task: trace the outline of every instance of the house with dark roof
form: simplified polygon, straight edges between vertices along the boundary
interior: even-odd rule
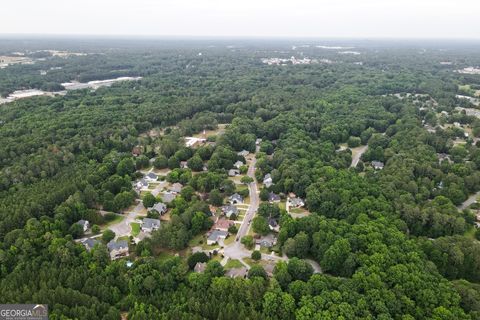
[[[141,226],[141,230],[144,232],[150,233],[151,232],[159,229],[160,227],[160,220],[158,219],[144,218]]]
[[[230,204],[222,207],[222,211],[227,218],[230,218],[233,214],[238,217],[238,214],[239,212],[237,207],[231,204]]]
[[[272,192],[269,193],[268,201],[271,203],[275,202],[279,202],[281,201],[281,197],[278,195]]]
[[[229,202],[232,204],[240,204],[244,202],[244,201],[243,197],[239,194],[237,193],[233,193],[229,198]]]
[[[270,218],[269,218],[268,222],[269,226],[269,229],[273,231],[278,232],[280,231],[280,228],[278,223],[276,219]]]
[[[246,267],[242,267],[238,268],[234,268],[227,270],[227,272],[225,274],[226,277],[235,278],[246,278],[248,271]]]
[[[143,178],[138,181],[137,182],[135,186],[137,190],[141,190],[145,188],[148,188],[148,183],[145,178],[144,180]]]
[[[85,232],[89,229],[90,225],[89,226],[89,221],[81,219],[81,220],[78,221],[77,224],[81,225],[83,229],[83,232]]]
[[[157,181],[158,177],[155,173],[151,172],[149,172],[145,177],[146,180],[153,181]]]
[[[112,240],[107,244],[107,248],[110,254],[111,259],[114,260],[123,257],[128,256],[129,252],[128,251],[128,242],[125,240],[120,240],[114,241],[116,240]]]
[[[155,203],[153,207],[149,207],[148,210],[154,210],[158,212],[158,213],[162,215],[162,214],[166,213],[167,209],[167,207],[164,203],[160,202],[156,203]]]
[[[93,238],[86,238],[82,243],[88,251],[89,251],[93,249],[95,245],[100,243],[100,241]]]

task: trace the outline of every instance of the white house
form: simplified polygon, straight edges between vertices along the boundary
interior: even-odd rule
[[[266,174],[264,177],[263,182],[264,186],[268,188],[273,185],[273,181],[271,175],[272,174]]]
[[[85,232],[89,229],[90,225],[89,226],[89,221],[85,220],[82,219],[77,222],[77,224],[81,225],[83,229],[83,232]]]

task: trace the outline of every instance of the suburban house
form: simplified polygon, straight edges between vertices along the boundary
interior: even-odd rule
[[[93,238],[87,238],[82,242],[85,247],[87,250],[88,251],[92,250],[95,245],[99,243],[100,243],[100,241]]]
[[[243,198],[240,194],[236,193],[235,193],[229,197],[229,202],[232,204],[239,204],[243,203],[244,199]]]
[[[234,163],[234,167],[238,169],[245,164],[241,161],[238,161]]]
[[[246,267],[241,267],[239,268],[233,268],[228,270],[225,274],[225,276],[232,278],[246,278],[248,271]]]
[[[88,221],[82,219],[77,222],[77,224],[81,225],[83,229],[83,232],[86,232],[89,228],[90,226]]]
[[[372,167],[376,170],[382,170],[384,167],[384,163],[379,161],[372,161],[371,163]]]
[[[207,264],[206,262],[197,262],[194,268],[194,272],[199,273],[203,273],[205,271]]]
[[[271,175],[272,174],[266,174],[264,177],[263,182],[264,186],[268,188],[273,185],[273,181]]]
[[[172,193],[168,192],[166,192],[162,195],[162,199],[163,203],[169,203],[173,201],[175,199],[176,195]]]
[[[188,167],[187,161],[180,161],[180,168],[185,169],[189,168]]]
[[[140,190],[148,187],[148,183],[145,179],[141,179],[138,181],[137,182],[135,186],[137,190]]]
[[[128,243],[126,240],[122,240],[114,241],[116,240],[111,240],[107,245],[108,250],[110,254],[111,259],[114,260],[121,257],[128,256]]]
[[[230,205],[226,205],[222,207],[222,211],[227,218],[230,218],[232,215],[233,214],[238,217],[238,214],[239,212],[237,207],[231,204]]]
[[[275,244],[276,246],[276,238],[273,234],[269,234],[269,235],[256,239],[256,244],[261,246],[262,247],[269,248],[274,246]]]
[[[158,213],[162,215],[162,214],[166,213],[167,209],[167,207],[164,203],[160,202],[158,202],[152,207],[148,208],[148,210],[154,210],[158,212]]]
[[[271,218],[268,220],[269,228],[272,231],[279,232],[280,230],[279,224],[278,223],[275,219]]]
[[[183,185],[179,183],[173,183],[169,188],[168,190],[173,193],[176,193],[177,194],[181,192]]]
[[[271,203],[276,202],[280,202],[281,200],[280,196],[272,192],[270,192],[268,197],[268,201]]]
[[[236,176],[240,174],[240,171],[237,169],[230,169],[228,172],[228,176],[232,177]]]
[[[153,231],[158,230],[160,227],[160,220],[158,219],[144,218],[141,226],[141,230],[144,232],[148,232],[149,233]]]
[[[249,152],[250,151],[244,150],[243,150],[239,152],[238,151],[237,155],[245,157],[248,156]]]
[[[290,198],[289,200],[290,206],[297,208],[302,207],[305,205],[304,201],[300,198],[296,197],[294,198]]]
[[[256,143],[257,146],[261,144],[260,143],[262,142],[262,139],[261,138],[257,138],[255,143]]]
[[[223,240],[228,236],[228,232],[226,231],[217,230],[213,230],[207,238],[207,245],[212,245],[216,243],[221,239]]]
[[[224,231],[228,231],[228,230],[231,226],[235,224],[233,221],[225,219],[226,218],[218,218],[214,225],[213,225],[212,229],[217,230]]]
[[[145,178],[146,180],[151,181],[157,181],[158,176],[155,173],[151,172],[149,173],[145,176]]]

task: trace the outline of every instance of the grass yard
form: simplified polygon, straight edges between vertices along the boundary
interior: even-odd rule
[[[224,240],[224,245],[226,246],[232,244],[235,240],[236,236],[234,235],[230,235],[229,237]]]
[[[243,267],[243,265],[239,260],[235,259],[229,259],[225,265],[224,268],[227,269],[239,268]]]
[[[140,224],[138,223],[131,223],[132,233],[133,236],[137,236],[140,232]]]
[[[122,215],[116,215],[114,219],[108,222],[107,223],[100,226],[103,230],[104,229],[110,226],[110,225],[118,223],[122,221],[125,217]]]

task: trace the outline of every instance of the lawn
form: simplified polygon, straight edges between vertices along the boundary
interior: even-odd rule
[[[475,234],[477,229],[475,227],[471,226],[464,234],[464,236],[471,239],[475,239]]]
[[[239,260],[235,259],[229,259],[225,265],[224,268],[227,269],[239,268],[243,267],[243,265]]]
[[[120,222],[126,217],[122,215],[116,215],[114,219],[110,221],[105,224],[104,224],[100,227],[104,229],[106,228],[113,224],[115,224]]]
[[[140,224],[138,223],[131,223],[132,233],[133,236],[137,236],[140,232]]]
[[[229,237],[224,240],[224,245],[226,246],[232,244],[235,240],[236,236],[234,235],[230,235]]]
[[[304,212],[305,211],[300,208],[293,208],[289,210],[291,211],[290,212],[295,214],[299,214],[304,213]]]

